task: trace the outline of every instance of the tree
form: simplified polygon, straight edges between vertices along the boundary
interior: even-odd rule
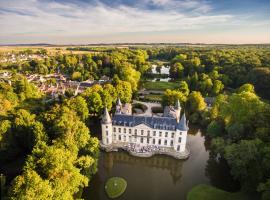
[[[178,62],[177,62],[172,66],[170,68],[170,77],[173,78],[178,79],[183,77],[183,74],[184,68],[182,64]]]
[[[254,140],[243,140],[238,144],[232,144],[225,147],[225,157],[228,163],[231,168],[231,174],[242,183],[243,188],[250,191],[253,191],[259,183],[262,177],[262,172],[260,162],[261,157],[260,154],[260,147],[263,143],[259,140],[258,139]]]
[[[180,81],[180,85],[179,88],[180,92],[181,92],[186,96],[188,96],[190,91],[189,90],[188,85],[186,81]]]
[[[53,127],[54,133],[56,137],[55,137],[58,141],[58,143],[63,144],[68,148],[72,150],[80,149],[86,145],[90,137],[89,133],[89,129],[87,128],[83,122],[81,122],[75,112],[71,110],[64,106],[61,110],[61,114],[55,119],[53,123]]]
[[[216,95],[215,96],[222,92],[222,91],[224,87],[223,83],[219,80],[215,80],[213,84],[212,91],[212,95]]]
[[[80,96],[78,96],[66,102],[67,106],[74,111],[75,111],[82,121],[84,121],[88,118],[89,114],[88,106],[84,98]]]
[[[212,121],[207,127],[207,135],[209,135],[211,137],[215,137],[222,136],[224,131],[224,125],[220,122],[216,121]]]
[[[26,150],[30,151],[39,141],[45,141],[47,140],[47,136],[44,131],[43,124],[38,121],[36,121],[35,116],[34,114],[30,114],[28,111],[21,109],[14,114],[14,120],[12,130],[12,132],[19,146]]]
[[[101,112],[103,107],[103,104],[102,99],[99,93],[95,92],[92,92],[92,93],[84,95],[84,97],[86,100],[88,106],[89,112],[89,113],[93,114],[97,114]]]
[[[244,84],[238,89],[238,93],[245,92],[255,93],[254,88],[255,87],[251,84],[247,83],[245,84]]]
[[[184,102],[186,101],[186,96],[181,92],[180,91],[167,89],[164,93],[164,95],[162,97],[162,103],[163,107],[166,106],[171,105],[175,105],[175,104],[177,101],[178,100],[183,103]]]
[[[121,100],[122,101],[125,103],[127,103],[131,101],[132,97],[132,93],[131,84],[129,82],[123,81],[119,81],[117,85],[116,84],[116,89],[117,95]]]
[[[192,91],[188,97],[186,104],[186,107],[189,113],[191,114],[197,112],[203,111],[206,107],[206,104],[203,97],[202,97],[201,93],[197,91],[193,91],[193,93]]]
[[[72,80],[81,81],[82,80],[82,76],[81,72],[76,72],[78,71],[74,72],[73,71],[71,78]]]
[[[81,174],[80,173],[80,169],[74,165],[77,161],[77,153],[64,148],[60,144],[56,143],[56,144],[48,147],[45,143],[41,142],[34,148],[32,154],[28,157],[25,165],[24,170],[33,170],[45,180],[49,181],[49,183],[52,187],[52,199],[68,199],[72,200],[75,193],[79,191],[79,188],[87,186],[88,182],[88,178]]]
[[[53,190],[52,185],[50,185],[48,180],[43,180],[34,170],[28,169],[30,170],[25,170],[22,175],[17,176],[13,181],[11,187],[9,191],[9,195],[10,199],[15,200],[20,199],[20,200],[41,199],[49,199],[47,200],[53,199]]]
[[[270,79],[270,69],[265,67],[266,68],[256,68],[251,71],[250,72],[248,76],[249,81],[255,86],[255,89],[257,93],[261,96],[265,98],[270,99],[270,83],[269,85]]]

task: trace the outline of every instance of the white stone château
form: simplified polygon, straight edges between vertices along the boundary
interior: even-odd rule
[[[189,152],[186,147],[188,127],[188,125],[185,114],[184,112],[180,120],[181,110],[180,102],[178,100],[174,107],[170,106],[165,108],[163,116],[152,116],[132,115],[131,106],[122,106],[120,99],[118,98],[115,113],[112,118],[111,118],[106,107],[101,121],[102,135],[101,147],[108,151],[114,151],[118,149],[124,149],[133,155],[147,157],[157,154],[165,154],[173,156],[177,158],[188,158]]]

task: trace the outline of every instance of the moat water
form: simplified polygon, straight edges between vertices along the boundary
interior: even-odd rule
[[[116,152],[108,153],[101,151],[99,161],[99,165],[97,174],[91,180],[88,187],[83,190],[82,198],[89,200],[105,200],[109,199],[106,194],[104,188],[105,183],[109,177],[117,176],[125,178],[127,182],[127,188],[124,194],[116,199],[123,200],[185,200],[188,192],[191,188],[198,184],[210,184],[228,191],[235,191],[238,189],[237,184],[233,182],[229,174],[229,170],[226,164],[221,160],[211,159],[210,152],[208,149],[207,141],[202,132],[198,129],[192,126],[188,136],[188,146],[191,152],[191,154],[189,158],[185,160],[178,160],[167,156],[157,155],[150,158],[142,158],[134,157],[125,152]]]

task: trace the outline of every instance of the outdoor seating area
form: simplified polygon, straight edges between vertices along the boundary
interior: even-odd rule
[[[143,146],[139,144],[131,143],[125,145],[124,144],[123,149],[130,152],[139,153],[148,153],[157,152],[162,150],[159,146],[155,145],[149,145],[145,146],[145,145]]]

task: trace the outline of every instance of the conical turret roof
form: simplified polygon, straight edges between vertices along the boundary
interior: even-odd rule
[[[116,105],[121,106],[122,104],[120,98],[118,98],[117,101]]]
[[[180,130],[187,131],[188,129],[186,117],[184,112],[183,115],[180,121],[177,126],[177,129]]]
[[[102,122],[105,123],[111,123],[111,118],[108,111],[106,107],[105,106],[104,113],[102,118]]]
[[[175,105],[176,110],[177,109],[181,107],[180,105],[180,102],[178,98]]]

